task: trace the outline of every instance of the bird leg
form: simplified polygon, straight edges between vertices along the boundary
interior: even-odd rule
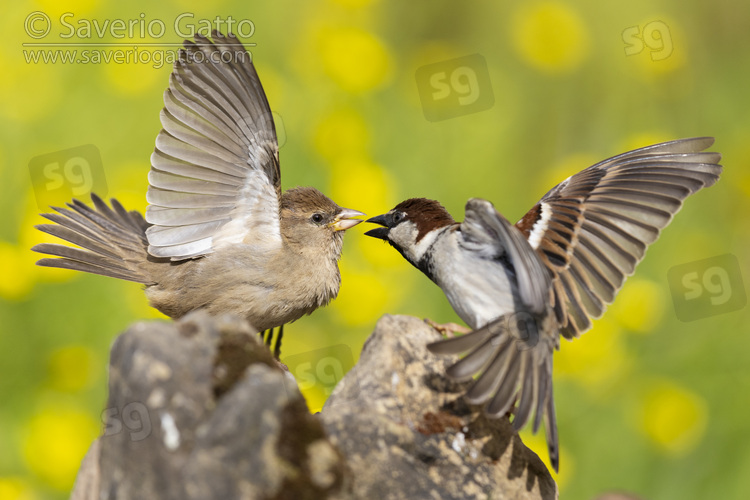
[[[284,324],[278,327],[276,339],[273,349],[274,358],[278,361],[280,359],[281,347],[281,341],[283,334]],[[273,343],[273,328],[260,332],[258,332],[261,339],[270,350]]]
[[[450,338],[454,337],[454,333],[466,334],[472,331],[469,327],[462,326],[452,322],[440,324],[426,317],[423,321],[435,329],[440,333]]]
[[[281,341],[283,336],[284,328],[283,323],[278,329],[276,340],[273,353],[276,360],[280,360],[281,346]],[[270,347],[270,342],[269,345]]]
[[[271,328],[267,331],[268,335],[265,338],[265,343],[269,350],[271,349],[272,341],[274,332],[273,328]]]

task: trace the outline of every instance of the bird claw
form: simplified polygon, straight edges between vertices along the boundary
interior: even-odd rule
[[[435,329],[440,333],[450,338],[454,337],[454,333],[466,334],[472,331],[471,329],[461,325],[452,322],[440,324],[426,317],[423,321]]]

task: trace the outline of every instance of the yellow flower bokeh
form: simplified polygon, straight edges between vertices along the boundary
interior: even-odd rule
[[[384,168],[366,159],[367,158],[343,158],[332,163],[332,175],[330,183],[330,195],[339,205],[347,207],[355,207],[359,210],[370,211],[376,208],[394,204],[392,192],[395,182]]]
[[[658,325],[664,314],[667,291],[652,281],[632,276],[626,283],[622,290],[618,293],[616,301],[610,307],[609,316],[625,328],[634,332],[647,333],[653,331]]]
[[[565,73],[578,68],[589,53],[589,34],[584,22],[576,11],[565,3],[553,0],[521,5],[512,18],[511,33],[513,46],[525,62],[538,70],[551,74]]]
[[[101,5],[99,0],[73,0],[62,3],[54,0],[33,0],[38,7],[52,18],[56,23],[62,14],[69,12],[74,12],[79,18],[90,14]],[[75,25],[75,19],[71,23]]]
[[[708,417],[708,412],[706,401],[701,397],[688,389],[668,380],[655,380],[650,386],[645,395],[639,418],[639,428],[660,450],[673,455],[684,455],[696,447],[705,433]]]
[[[376,271],[362,270],[350,265],[344,258],[340,263],[342,278],[342,286],[338,297],[330,306],[334,311],[343,324],[350,326],[364,326],[373,324],[388,308],[389,304],[396,300],[400,294],[392,291],[380,274]]]
[[[392,75],[392,56],[383,41],[373,34],[362,29],[348,26],[322,29],[319,35],[320,56],[326,73],[344,90],[353,93],[360,93],[372,90],[381,86],[388,82]]]
[[[312,139],[314,148],[321,156],[330,161],[342,157],[349,157],[363,155],[368,152],[371,140],[368,126],[363,116],[354,109],[349,107],[336,109],[324,116],[315,128]]]
[[[143,48],[122,46],[124,47],[113,49],[112,53],[119,53],[122,62],[112,61],[108,63],[104,62],[100,64],[104,77],[108,84],[108,88],[116,95],[131,97],[145,93],[163,85],[165,76],[172,65],[165,62],[165,57],[177,57],[173,54],[169,56],[166,49],[158,48]],[[179,49],[172,48],[168,49],[174,53]],[[148,43],[145,39],[143,43]]]
[[[28,468],[48,485],[58,490],[64,491],[69,490],[72,486],[81,461],[92,442],[99,432],[99,424],[86,412],[77,408],[57,405],[53,407],[46,407],[31,417],[26,426],[26,430],[22,445],[23,458]]]
[[[614,324],[606,319],[595,321],[593,329],[569,343],[561,338],[561,350],[555,354],[554,363],[555,376],[562,378],[570,378],[579,383],[593,395],[597,397],[606,397],[612,394],[612,386],[625,378],[632,368],[634,361],[623,340],[621,330]]]
[[[39,498],[35,493],[33,488],[29,482],[23,478],[19,477],[0,477],[0,499],[7,500],[36,500]]]

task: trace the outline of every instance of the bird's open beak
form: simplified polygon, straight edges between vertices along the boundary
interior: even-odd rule
[[[371,223],[380,225],[385,227],[373,229],[365,233],[365,235],[380,239],[387,240],[388,234],[390,229],[387,226],[386,218],[386,214],[382,214],[371,218],[364,222]]]
[[[351,209],[344,208],[339,213],[330,224],[334,231],[342,231],[353,227],[364,221],[360,219],[355,219],[355,217],[365,216],[367,214]]]

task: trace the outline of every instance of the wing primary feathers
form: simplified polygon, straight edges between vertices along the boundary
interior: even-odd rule
[[[716,182],[721,172],[720,154],[702,151],[713,144],[713,137],[699,137],[661,143],[620,154],[585,169],[552,188],[516,226],[523,229],[555,281],[562,281],[562,286],[553,285],[555,311],[563,330],[569,325],[575,325],[576,336],[592,325],[583,312],[595,318],[604,312],[604,305],[612,303],[615,295],[643,257],[649,244],[653,243],[679,210],[688,196]],[[532,216],[541,210],[552,211],[545,225],[539,220],[529,227]],[[575,316],[574,322],[560,316],[566,315]]]
[[[200,257],[224,246],[250,241],[271,251],[282,245],[280,229],[280,175],[277,140],[271,111],[250,55],[234,35],[225,36],[215,30],[213,40],[197,34],[194,41],[185,41],[171,75],[169,87],[165,92],[161,119],[163,128],[157,137],[149,179],[147,221],[152,225],[146,233],[150,255],[175,261]]]

